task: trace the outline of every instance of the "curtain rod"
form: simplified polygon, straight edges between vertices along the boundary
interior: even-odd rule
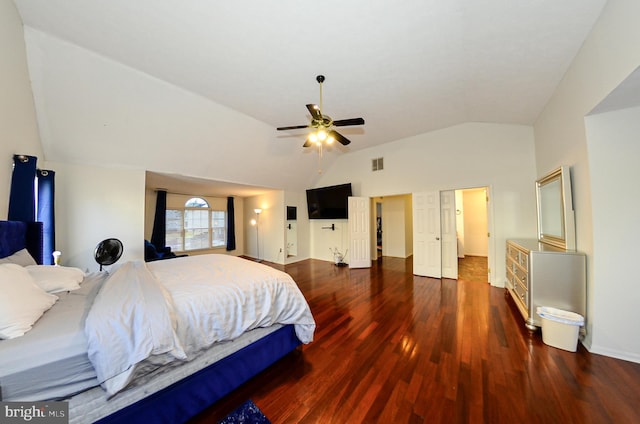
[[[178,195],[196,197],[206,197],[223,198],[232,197],[236,198],[238,196],[230,195],[207,195],[199,194],[185,193],[173,192],[163,188],[156,188],[152,190],[155,192],[162,191],[163,191],[167,193],[167,194]]]

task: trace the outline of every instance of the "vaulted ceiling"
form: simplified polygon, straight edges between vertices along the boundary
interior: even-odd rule
[[[394,3],[380,0],[304,2],[297,0],[194,1],[120,0],[14,0],[24,23],[26,46],[43,147],[47,160],[94,163],[109,166],[138,167],[152,171],[288,189],[311,187],[317,175],[316,154],[303,149],[304,131],[275,132],[277,126],[304,124],[310,119],[304,105],[318,102],[317,74],[324,74],[324,112],[336,119],[363,117],[367,124],[342,131],[352,142],[348,147],[334,147],[324,158],[326,168],[337,155],[466,122],[533,124],[601,12],[606,0],[408,0]]]

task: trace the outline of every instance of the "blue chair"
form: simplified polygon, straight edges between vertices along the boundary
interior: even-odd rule
[[[169,259],[178,257],[189,256],[185,254],[181,255],[177,255],[171,251],[171,247],[167,246],[161,249],[157,249],[152,243],[147,240],[144,240],[145,246],[145,261],[147,262],[159,260]]]

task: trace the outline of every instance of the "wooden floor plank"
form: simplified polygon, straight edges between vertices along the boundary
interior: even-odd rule
[[[314,342],[290,354],[191,421],[195,424],[216,422],[247,399],[252,399],[273,423],[449,423],[453,422],[516,423],[597,423],[640,422],[640,365],[589,353],[581,345],[575,354],[544,345],[539,332],[532,334],[524,328],[522,319],[504,290],[487,285],[486,258],[469,258],[469,264],[460,266],[459,280],[437,279],[413,276],[411,259],[382,257],[369,269],[353,270],[335,267],[330,261],[306,260],[285,267],[274,265],[292,275],[307,299],[318,324]]]

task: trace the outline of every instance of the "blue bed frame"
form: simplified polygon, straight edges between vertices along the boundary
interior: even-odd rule
[[[43,224],[39,222],[5,221],[0,221],[0,259],[9,256],[18,251],[26,248],[38,264],[43,264]]]
[[[301,345],[295,333],[293,325],[287,325],[247,346],[239,351],[141,400],[97,421],[101,424],[126,423],[165,423],[170,424],[183,423],[204,410],[229,393]],[[0,258],[8,256],[26,247],[38,263],[42,265],[42,223],[28,223],[13,221],[0,221]]]
[[[99,424],[114,423],[165,423],[169,424],[183,423],[207,408],[296,348],[301,343],[296,336],[292,325],[287,325],[237,352],[205,368],[142,400],[98,421]]]

